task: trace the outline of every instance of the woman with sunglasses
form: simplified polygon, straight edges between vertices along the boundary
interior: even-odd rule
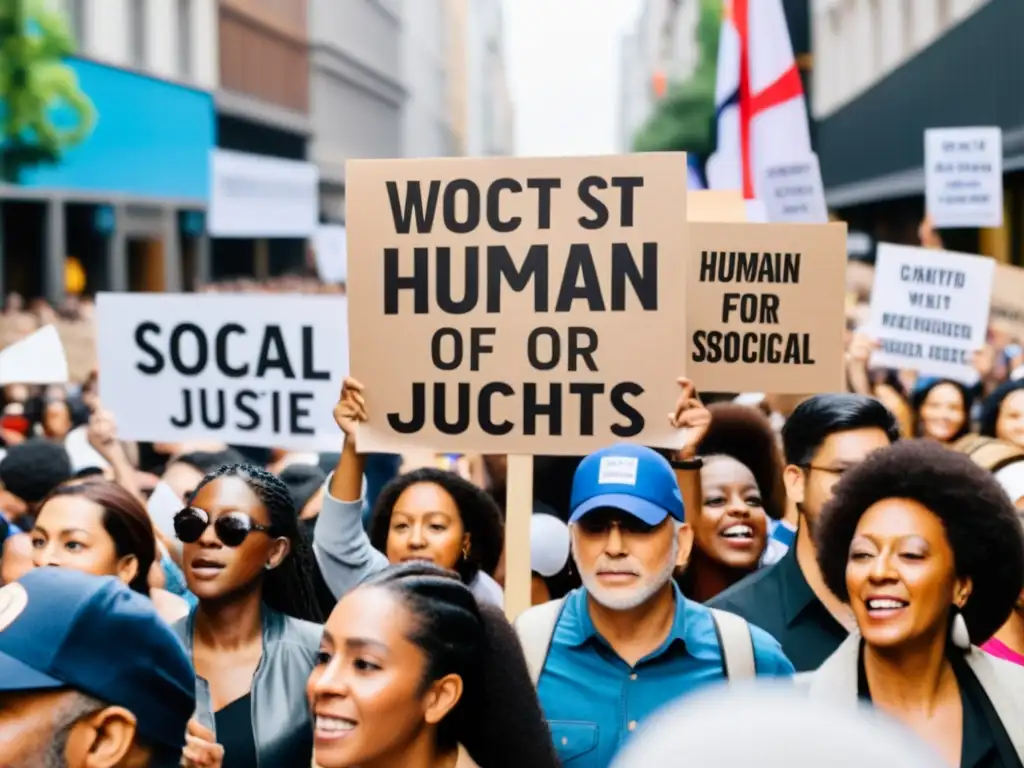
[[[504,592],[492,577],[501,557],[503,541],[502,515],[492,496],[456,473],[432,467],[417,469],[395,478],[383,488],[376,502],[367,535],[362,525],[364,456],[356,451],[358,425],[367,419],[362,384],[347,377],[333,416],[346,437],[337,467],[330,478],[314,534],[313,548],[324,580],[339,600],[365,579],[392,564],[410,561],[428,561],[457,572],[479,601],[501,606]]]
[[[223,768],[266,768],[309,765],[312,756],[311,721],[304,697],[305,683],[315,664],[323,622],[310,577],[310,553],[299,531],[297,514],[286,486],[274,475],[250,465],[228,465],[205,477],[174,521],[175,532],[183,544],[183,567],[188,586],[199,602],[189,615],[174,625],[196,668],[197,723],[216,743],[192,736],[185,756],[202,766],[203,755],[223,751]],[[195,727],[193,733],[206,733]]]

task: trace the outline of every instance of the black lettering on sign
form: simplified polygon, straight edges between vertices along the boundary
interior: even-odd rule
[[[530,332],[527,341],[527,359],[533,368],[540,371],[554,370],[562,360],[561,337],[557,329],[549,327],[539,327]],[[566,369],[570,372],[578,372],[580,358],[591,372],[599,371],[593,356],[598,346],[598,337],[594,328],[574,326],[567,329],[568,364]]]
[[[699,282],[742,283],[778,283],[791,284],[800,282],[800,269],[801,253],[759,253],[702,251]]]
[[[659,311],[658,243],[632,239],[595,245],[582,238],[555,254],[549,242],[489,242],[480,234],[468,244],[463,240],[403,248],[400,240],[384,250],[384,314],[449,315],[508,312],[510,299],[518,305],[529,301],[531,314],[566,313],[581,309],[592,312]],[[595,434],[599,420],[606,421],[609,406],[619,416],[612,430],[617,437],[634,437],[642,432],[645,421],[633,402],[644,393],[638,383],[587,381],[584,376],[599,373],[599,336],[594,326],[540,323],[527,334],[526,359],[536,372],[565,371],[569,378],[558,382],[517,382],[419,381],[411,383],[409,403],[385,415],[393,432],[412,435],[426,428],[455,437],[475,428],[495,437],[517,432],[529,435]],[[558,178],[503,178],[481,184],[469,179],[386,182],[395,235],[438,233],[442,229],[456,237],[486,229],[502,235],[530,226],[543,231],[551,228],[554,194],[563,184]],[[587,232],[609,227],[630,228],[637,226],[637,192],[645,186],[642,176],[594,176],[580,180],[574,192],[585,210],[576,223]],[[496,328],[470,328],[441,321],[431,340],[431,361],[437,372],[480,371],[482,357],[495,352]],[[579,424],[567,424],[567,413],[578,414]],[[529,202],[536,202],[535,221],[529,221],[532,211]]]
[[[201,328],[194,324],[185,322],[175,327],[171,333],[170,342],[170,357],[172,365],[178,373],[187,376],[195,376],[199,374],[205,369],[208,359],[208,346],[206,338]],[[186,335],[191,336],[196,346],[196,360],[190,364],[186,363],[182,356],[182,340]]]
[[[449,384],[442,382],[427,383],[422,381],[411,384],[411,410],[408,415],[393,412],[386,415],[389,426],[398,434],[411,435],[423,430],[429,424],[444,435],[461,435],[474,426],[491,435],[507,435],[519,426],[524,434],[559,436],[566,432],[564,401],[569,397],[579,398],[579,423],[568,427],[572,433],[590,436],[595,434],[596,412],[600,402],[604,399],[623,420],[611,427],[612,434],[620,438],[636,437],[643,431],[645,423],[643,416],[631,402],[645,392],[636,382],[620,382],[608,390],[603,383],[583,382],[538,384],[533,382],[524,383],[519,390],[508,382],[489,382],[475,390],[468,382]],[[496,422],[495,409],[510,399],[519,399],[515,408],[520,417],[517,421],[506,419]]]
[[[616,188],[619,192],[619,216],[618,227],[627,228],[634,226],[635,190],[643,187],[643,177],[613,177],[607,180],[599,176],[590,176],[581,180],[578,186],[578,197],[593,215],[591,217],[581,216],[578,220],[579,225],[585,230],[598,230],[606,226],[611,218],[607,204],[596,194],[595,190],[606,191],[609,187]]]
[[[158,323],[146,321],[139,324],[133,334],[136,346],[147,358],[136,363],[137,370],[147,375],[154,376],[163,373],[169,360],[175,372],[183,376],[196,377],[213,369],[228,378],[237,379],[249,376],[264,378],[269,371],[279,370],[286,379],[301,379],[309,381],[325,381],[330,379],[330,371],[318,368],[315,353],[314,326],[301,326],[301,346],[289,352],[281,326],[272,323],[257,329],[247,329],[238,323],[228,322],[207,333],[195,323],[183,322],[173,327],[164,342],[162,327]],[[233,344],[242,344],[247,336],[259,334],[259,351],[255,360],[245,359]],[[298,369],[301,375],[297,377],[295,363],[299,363]]]
[[[240,390],[231,397],[222,388],[213,389],[182,389],[180,411],[169,418],[169,422],[174,428],[185,429],[200,425],[210,431],[220,430],[228,427],[242,431],[250,432],[269,427],[271,433],[277,435],[313,435],[315,430],[311,422],[311,403],[315,395],[309,392],[259,392],[249,389]]]
[[[140,362],[136,364],[136,368],[141,372],[148,375],[154,375],[159,373],[163,370],[165,363],[164,357],[156,347],[149,341],[148,336],[161,333],[161,328],[156,322],[143,322],[138,325],[133,336],[138,349],[153,358],[151,363]]]
[[[463,336],[457,328],[446,327],[440,329],[433,334],[431,345],[431,357],[433,365],[441,371],[450,371],[458,369],[464,361],[464,345]],[[487,343],[488,338],[496,335],[497,328],[487,328],[475,327],[470,329],[470,370],[479,371],[482,355],[493,353],[493,346]]]
[[[407,290],[413,294],[413,314],[428,314],[434,311],[459,315],[479,310],[481,294],[485,313],[496,314],[502,312],[501,295],[506,286],[514,292],[523,292],[533,283],[534,313],[549,312],[549,286],[558,285],[554,312],[571,312],[576,300],[586,301],[590,311],[626,312],[632,294],[643,311],[658,311],[658,243],[644,242],[641,246],[639,261],[628,243],[613,243],[610,247],[610,259],[596,257],[588,243],[571,244],[564,269],[560,274],[551,275],[548,245],[530,245],[521,266],[516,268],[514,258],[504,246],[489,246],[485,252],[485,263],[481,269],[479,246],[467,246],[455,250],[446,246],[413,248],[413,274],[400,274],[400,251],[396,248],[384,248],[384,314],[399,315],[401,293]],[[600,262],[610,283],[610,301],[605,298],[598,268]],[[458,286],[454,275],[462,273]]]
[[[502,209],[508,199],[524,193],[524,184],[517,179],[499,178],[489,183],[484,191],[470,179],[455,179],[446,183],[434,179],[428,182],[410,181],[405,183],[404,198],[397,182],[387,181],[386,185],[395,233],[399,235],[418,234],[430,234],[434,228],[440,202],[442,223],[446,230],[455,234],[471,234],[484,223],[495,233],[509,233],[518,230],[522,224],[522,216],[508,215]],[[562,186],[559,178],[531,178],[526,180],[525,188],[536,192],[537,203],[536,226],[542,230],[550,228],[552,201],[552,192]],[[612,181],[614,185],[620,187],[623,211],[628,204],[630,220],[633,207],[632,189],[642,185],[642,179],[625,178]]]
[[[910,342],[884,338],[879,338],[880,349],[885,352],[898,355],[915,358],[922,358],[924,354],[923,348],[921,344],[916,342]]]
[[[719,364],[815,365],[811,333],[793,332],[784,333],[767,330],[715,330],[697,329],[691,335],[693,362]],[[800,280],[801,253],[701,251],[700,281],[712,283],[761,284],[798,284]],[[721,323],[734,326],[772,326],[780,324],[781,296],[769,289],[763,292],[745,291],[727,292],[722,295]]]
[[[949,339],[959,339],[970,340],[972,336],[972,327],[967,324],[950,322],[942,319],[912,316],[893,313],[883,313],[882,322],[882,327],[939,336]]]

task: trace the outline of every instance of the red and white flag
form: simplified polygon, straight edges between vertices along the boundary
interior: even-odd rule
[[[812,151],[802,84],[796,63],[781,0],[723,0],[724,9],[720,35],[716,86],[717,148],[705,167],[711,189],[742,189],[746,199],[758,199],[758,168],[771,163],[809,155]]]

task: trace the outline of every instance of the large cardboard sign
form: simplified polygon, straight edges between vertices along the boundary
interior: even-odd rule
[[[1024,269],[1006,264],[997,264],[993,283],[990,313],[990,322],[994,328],[1010,335],[1019,343],[1024,342]]]
[[[976,382],[977,374],[973,366],[973,353],[985,344],[995,263],[991,258],[934,249],[882,243],[878,246],[871,306],[871,330],[882,346],[872,357],[872,366],[916,370],[924,374],[954,379],[970,384]]]
[[[101,401],[114,413],[123,439],[168,442],[211,440],[232,444],[308,450],[337,450],[343,440],[332,414],[348,364],[345,296],[100,293],[97,300]]]
[[[926,209],[935,228],[1001,227],[1003,220],[1003,194],[1002,133],[999,127],[929,128],[925,133]]]
[[[679,392],[674,380],[684,372],[683,352],[666,341],[683,336],[682,280],[687,220],[686,155],[653,153],[618,157],[350,161],[346,169],[352,374],[365,384],[369,421],[360,431],[359,450],[373,451],[405,446],[486,453],[579,455],[623,439],[672,448],[682,438],[665,419]]]
[[[843,390],[843,346],[846,255],[846,224],[801,225],[691,223],[686,285],[687,373],[699,390],[725,392],[757,390],[777,394],[810,394]]]

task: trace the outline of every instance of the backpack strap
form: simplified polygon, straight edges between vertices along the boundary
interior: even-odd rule
[[[712,608],[710,610],[721,650],[723,670],[728,681],[733,682],[752,678],[756,676],[756,661],[750,627],[746,620],[734,614]]]
[[[532,683],[536,689],[548,655],[554,632],[565,604],[565,598],[535,606],[522,613],[514,622],[514,627],[524,654]]]

